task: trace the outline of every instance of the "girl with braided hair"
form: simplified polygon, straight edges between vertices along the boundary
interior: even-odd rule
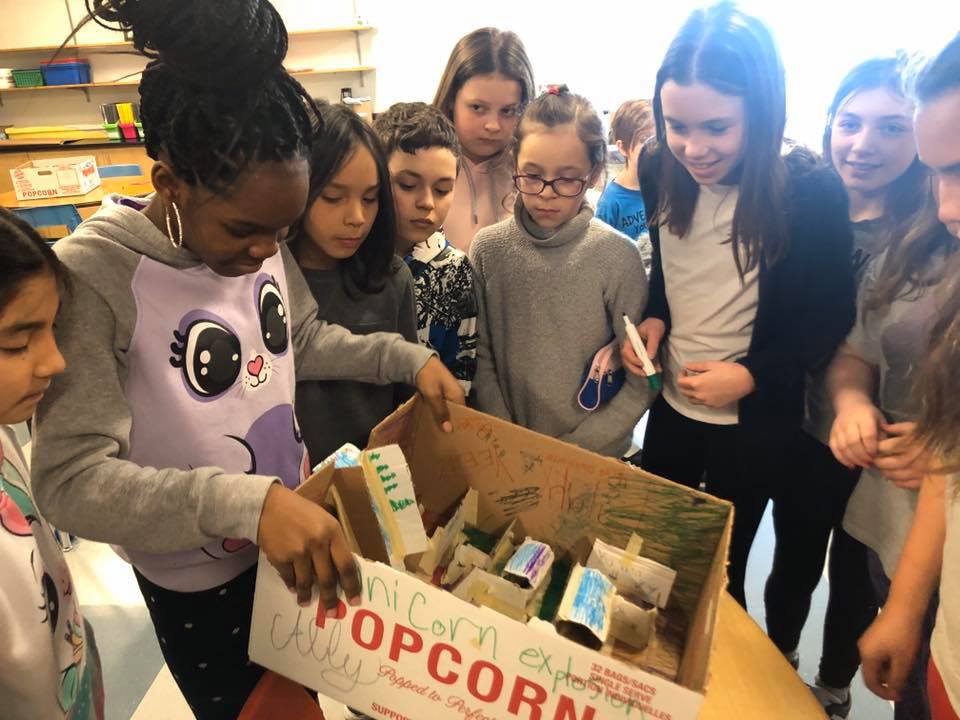
[[[34,463],[36,501],[54,525],[81,536],[114,544],[132,563],[169,668],[197,718],[235,718],[263,670],[248,662],[247,652],[258,545],[302,604],[309,605],[316,582],[322,607],[336,608],[338,582],[351,604],[360,603],[356,565],[338,523],[321,508],[293,493],[311,469],[294,413],[295,379],[344,379],[415,384],[448,429],[445,399],[463,402],[461,387],[429,351],[386,332],[359,337],[317,318],[317,306],[290,252],[279,243],[304,211],[309,187],[308,161],[316,109],[301,86],[282,69],[288,38],[278,11],[264,0],[87,0],[93,21],[132,32],[135,47],[151,57],[139,88],[154,194],[144,199],[114,196],[55,251],[73,278],[74,292],[58,324],[58,340],[69,369],[55,382],[38,410]]]

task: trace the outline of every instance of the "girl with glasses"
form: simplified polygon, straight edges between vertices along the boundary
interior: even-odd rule
[[[606,140],[599,117],[585,98],[570,93],[565,87],[554,87],[531,103],[518,127],[515,184],[518,194],[513,216],[478,233],[470,249],[479,309],[478,365],[474,383],[477,408],[526,427],[600,453],[620,457],[629,446],[631,431],[652,401],[645,379],[631,376],[613,398],[588,413],[578,402],[578,391],[584,383],[584,374],[596,352],[612,341],[624,342],[623,314],[639,318],[645,305],[647,292],[645,275],[638,249],[628,239],[594,217],[593,209],[584,201],[584,191],[596,182],[605,165]]]

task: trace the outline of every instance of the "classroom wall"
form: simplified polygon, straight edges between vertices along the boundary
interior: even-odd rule
[[[0,67],[35,67],[52,56],[50,52],[3,55],[2,48],[58,45],[86,14],[83,0],[0,0]],[[0,125],[33,126],[100,123],[99,104],[138,101],[137,85],[127,87],[93,88],[86,90],[51,90],[17,93],[0,93]],[[357,38],[352,32],[308,38],[292,36],[285,65],[290,70],[358,66]],[[300,0],[273,0],[291,32],[355,25],[355,8],[352,0],[326,0],[319,2]],[[134,75],[144,67],[146,59],[129,48],[81,52],[82,56],[91,59],[93,82],[113,82]],[[351,87],[355,97],[375,95],[376,73],[352,73],[325,76],[304,76],[301,80],[312,96],[339,100],[341,87]],[[83,44],[122,41],[122,34],[89,23],[77,34],[77,41]],[[362,64],[371,64],[371,44],[376,42],[376,33],[363,33],[359,35]],[[61,57],[76,55],[65,49]]]
[[[449,53],[458,38],[474,28],[491,25],[516,31],[527,46],[538,84],[566,82],[573,90],[586,94],[600,110],[615,110],[619,103],[631,97],[649,97],[653,92],[656,71],[671,39],[691,10],[709,3],[702,0],[675,0],[671,2],[639,2],[635,0],[526,1],[522,0],[485,0],[481,3],[451,2],[444,0],[363,0],[361,8],[379,29],[374,45],[377,56],[378,107],[382,108],[397,100],[431,100]],[[875,55],[894,52],[899,47],[934,52],[960,30],[960,3],[937,0],[913,0],[909,4],[871,0],[806,0],[796,3],[768,0],[739,0],[741,7],[762,17],[773,28],[787,69],[788,135],[818,146],[825,110],[840,79],[855,63]]]
[[[651,95],[656,71],[670,38],[692,8],[703,4],[692,0],[658,3],[623,0],[561,1],[485,0],[481,3],[434,0],[273,0],[292,31],[353,23],[355,16],[377,28],[376,32],[360,36],[364,63],[376,65],[376,72],[304,79],[307,89],[317,97],[338,98],[340,87],[351,87],[354,96],[373,95],[377,111],[399,100],[431,100],[451,48],[459,37],[477,27],[492,25],[517,31],[528,47],[538,84],[562,82],[590,97],[600,110],[611,111],[625,98]],[[824,110],[839,79],[856,61],[901,47],[933,50],[960,29],[960,4],[929,0],[913,0],[905,13],[903,4],[849,0],[804,0],[803,5],[757,0],[740,0],[743,7],[760,15],[772,26],[782,50],[788,74],[788,134],[812,145],[819,142]],[[90,102],[78,91],[54,91],[3,95],[0,124],[56,124],[99,121],[99,103],[136,100],[136,88],[90,90]],[[68,5],[74,20],[82,17],[83,0],[0,0],[0,46],[39,44],[41,37],[62,36],[65,12],[56,8]],[[356,46],[353,34],[313,40],[292,38],[287,68],[356,64]],[[143,59],[126,55],[99,54],[94,58],[96,81],[110,80],[143,66]],[[81,42],[102,42],[110,33],[93,25],[81,31]],[[0,66],[10,58],[0,56]]]

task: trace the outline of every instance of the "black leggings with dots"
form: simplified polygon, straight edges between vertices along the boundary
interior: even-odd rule
[[[256,573],[255,565],[236,578],[220,586],[197,592],[176,592],[157,586],[135,570],[136,577],[151,616],[165,662],[194,714],[200,720],[235,720],[264,670],[248,660],[248,646]]]

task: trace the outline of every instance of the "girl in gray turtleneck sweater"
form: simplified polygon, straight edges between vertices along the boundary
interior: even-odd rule
[[[584,201],[584,191],[596,182],[604,166],[606,147],[601,121],[587,100],[562,88],[552,88],[531,103],[518,129],[516,186],[519,192],[514,216],[479,232],[470,248],[479,308],[478,366],[474,384],[478,409],[599,453],[619,457],[628,449],[632,430],[654,399],[643,379],[628,373],[625,385],[611,401],[589,414],[576,402],[585,369],[597,351],[615,337],[624,343],[623,315],[640,318],[647,299],[647,283],[638,249],[627,238],[593,217],[593,210]]]

